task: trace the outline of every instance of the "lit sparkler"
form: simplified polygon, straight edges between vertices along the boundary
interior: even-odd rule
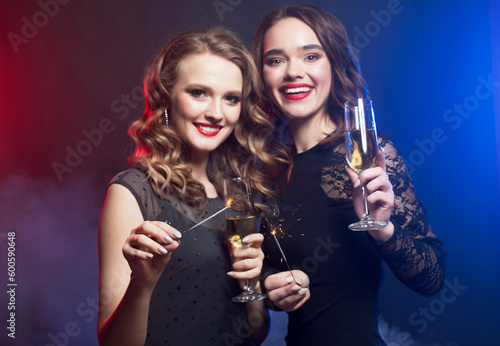
[[[199,226],[210,219],[221,213],[232,206],[234,204],[242,200],[250,195],[250,192],[242,197],[234,201],[230,200],[229,200],[227,205],[223,208],[213,214],[205,219],[196,224],[184,232],[184,234],[185,234],[190,231]]]
[[[283,232],[279,224],[274,227],[271,226],[269,221],[267,217],[266,218],[266,222],[270,230],[270,232],[273,236],[280,251],[283,259],[291,275],[293,280],[296,284],[300,286],[297,282],[289,265],[285,255],[276,236],[277,228],[279,228],[282,234]]]

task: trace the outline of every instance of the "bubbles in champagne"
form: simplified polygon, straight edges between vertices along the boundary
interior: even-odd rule
[[[250,217],[236,218],[228,218],[226,221],[226,228],[227,236],[229,240],[232,244],[238,248],[248,247],[250,245],[242,241],[247,235],[252,234],[257,232],[256,220],[255,216],[248,216]]]
[[[360,172],[372,167],[375,165],[376,155],[378,148],[377,149],[376,135],[374,129],[366,129],[366,146],[363,146],[363,134],[360,130],[350,131],[347,132],[347,160],[350,167],[357,172]]]

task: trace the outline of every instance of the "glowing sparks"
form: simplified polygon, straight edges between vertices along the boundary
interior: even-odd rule
[[[281,238],[290,237],[292,236],[288,234],[287,234],[283,228],[282,223],[285,220],[281,219],[273,218],[272,219],[271,221],[267,220],[270,229],[270,233],[277,236]]]

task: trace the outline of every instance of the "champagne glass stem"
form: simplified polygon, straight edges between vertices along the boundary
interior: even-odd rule
[[[364,212],[363,217],[368,216],[369,216],[369,212],[367,200],[365,188],[365,185],[363,185],[362,188],[362,192],[364,204]]]

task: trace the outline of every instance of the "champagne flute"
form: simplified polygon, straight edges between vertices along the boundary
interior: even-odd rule
[[[345,102],[346,145],[347,149],[346,155],[349,166],[358,173],[375,166],[378,148],[377,141],[377,133],[374,113],[373,110],[372,101],[361,98],[356,99]],[[368,206],[366,196],[365,185],[362,185],[362,192],[364,203],[364,212],[362,218],[357,222],[349,225],[349,229],[353,231],[362,231],[379,229],[386,226],[386,222],[376,221],[369,214]]]
[[[249,179],[245,177],[238,177],[236,178],[226,178],[224,182],[224,192],[225,204],[230,207],[226,209],[226,234],[229,241],[238,249],[251,246],[250,244],[243,242],[243,238],[250,234],[257,233],[256,219],[250,187]],[[247,302],[265,299],[266,295],[255,292],[252,288],[249,280],[245,280],[243,292],[239,295],[232,298],[232,302]]]

